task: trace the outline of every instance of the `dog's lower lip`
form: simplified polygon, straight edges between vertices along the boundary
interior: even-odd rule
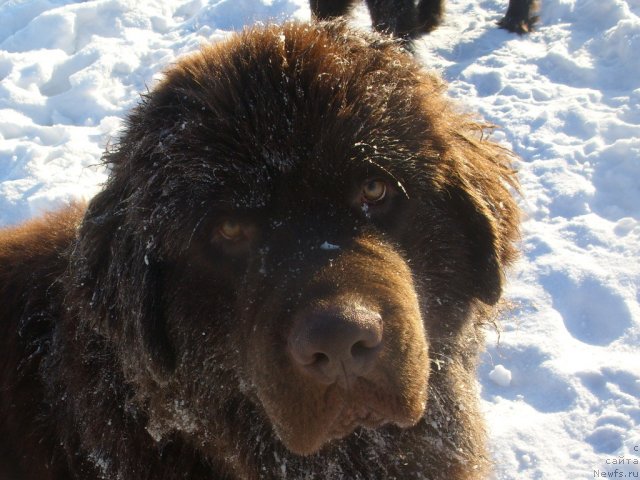
[[[377,428],[388,422],[383,416],[370,409],[363,407],[346,407],[344,411],[336,418],[329,430],[328,435],[331,439],[341,438],[354,431],[357,427],[362,426],[368,428]]]

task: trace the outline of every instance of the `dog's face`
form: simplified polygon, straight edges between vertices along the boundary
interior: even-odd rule
[[[441,85],[423,72],[392,43],[348,31],[342,24],[312,27],[294,24],[251,31],[180,62],[132,115],[119,147],[110,156],[114,171],[104,191],[92,203],[81,231],[80,249],[86,283],[94,285],[92,307],[101,313],[95,326],[118,343],[123,367],[151,411],[149,430],[159,435],[177,429],[213,453],[250,434],[257,442],[273,430],[290,452],[307,455],[362,428],[411,427],[422,418],[429,398],[430,359],[439,359],[440,347],[460,335],[475,302],[494,304],[500,295],[501,267],[513,252],[508,244],[516,233],[505,228],[516,216],[512,200],[501,181],[509,176],[496,148],[467,138],[472,124],[452,112],[440,97]]]
[[[235,304],[233,316],[236,323],[229,343],[240,346],[238,374],[246,384],[246,391],[265,411],[279,436],[291,451],[304,454],[316,451],[329,440],[347,435],[359,426],[376,427],[389,422],[408,427],[418,421],[425,408],[428,373],[427,340],[412,272],[399,248],[402,233],[384,225],[393,223],[392,214],[401,215],[407,201],[393,177],[363,166],[352,178],[339,171],[306,170],[304,180],[286,172],[272,173],[280,178],[275,189],[265,194],[264,207],[253,213],[231,210],[218,217],[211,231],[211,240],[201,247],[230,269],[224,282],[233,285],[229,293]],[[260,185],[252,183],[243,193],[257,192]]]

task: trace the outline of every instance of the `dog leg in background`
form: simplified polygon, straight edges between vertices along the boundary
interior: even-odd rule
[[[522,34],[531,32],[535,24],[539,18],[537,14],[539,8],[539,4],[538,0],[509,0],[508,8],[504,17],[498,23],[499,27],[515,33]]]
[[[369,10],[373,27],[378,31],[391,34],[400,38],[407,39],[413,38],[416,34],[422,32],[417,32],[418,21],[416,8],[413,0],[365,0]]]
[[[355,0],[310,0],[310,6],[313,17],[318,20],[327,20],[345,15],[355,3]]]
[[[418,6],[418,25],[416,29],[416,33],[428,33],[435,29],[442,21],[444,14],[444,0],[421,0]]]
[[[409,40],[422,33],[426,33],[433,29],[438,23],[442,14],[442,0],[426,0],[425,15],[422,15],[422,10],[418,11],[413,0],[366,0],[366,4],[370,13],[372,24],[377,31],[390,34],[403,39]],[[355,0],[310,0],[310,6],[313,17],[318,20],[328,20],[346,15],[356,2]]]

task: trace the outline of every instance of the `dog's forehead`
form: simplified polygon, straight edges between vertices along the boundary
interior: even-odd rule
[[[275,27],[266,33],[257,32],[219,46],[213,46],[183,60],[171,71],[141,111],[153,134],[143,136],[144,146],[155,154],[148,164],[169,166],[181,179],[176,184],[228,209],[252,209],[267,206],[276,196],[289,197],[295,202],[344,198],[370,176],[385,176],[395,182],[403,183],[412,177],[430,126],[422,111],[417,67],[396,49],[370,48],[357,35],[331,40],[319,31],[291,28],[280,31]]]
[[[270,154],[253,161],[227,164],[224,168],[226,176],[224,194],[231,209],[258,209],[266,207],[272,207],[276,204],[299,205],[303,203],[320,201],[329,202],[347,195],[358,171],[363,170],[368,162],[352,160],[327,162],[325,158],[320,160],[309,155],[303,156],[288,151],[277,156]]]
[[[364,141],[344,135],[324,144],[305,141],[302,145],[281,141],[279,151],[277,142],[273,142],[267,149],[258,144],[239,155],[225,158],[215,157],[209,159],[207,168],[212,168],[220,182],[220,199],[230,210],[259,209],[283,203],[289,207],[296,205],[302,209],[320,202],[326,205],[348,202],[358,191],[362,183],[375,178],[384,178],[408,196],[404,184],[413,176],[418,174],[413,167],[416,153],[405,150],[398,151],[397,144],[380,141]]]
[[[290,27],[246,35],[230,45],[206,49],[199,55],[186,59],[175,72],[180,79],[180,94],[173,98],[186,109],[184,115],[204,125],[202,142],[212,148],[217,157],[224,159],[230,154],[234,163],[243,160],[260,168],[263,164],[274,171],[286,174],[289,170],[308,168],[316,171],[329,162],[335,169],[359,156],[362,150],[369,150],[368,154],[384,156],[384,148],[406,136],[406,122],[419,123],[417,108],[415,66],[398,52],[394,54],[363,47],[364,40],[356,36],[331,41],[313,29]],[[362,49],[357,55],[353,51],[355,47]]]

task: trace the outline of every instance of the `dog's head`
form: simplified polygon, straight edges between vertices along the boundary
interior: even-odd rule
[[[342,23],[313,25],[293,24],[251,29],[179,61],[131,114],[120,142],[107,158],[113,169],[104,190],[90,203],[74,258],[94,327],[114,343],[126,374],[150,406],[159,431],[177,429],[218,450],[222,441],[210,432],[233,431],[235,408],[249,408],[256,420],[249,426],[257,437],[272,427],[289,451],[307,455],[361,427],[376,428],[389,423],[409,428],[422,417],[429,396],[430,356],[435,348],[460,336],[475,304],[495,304],[500,296],[503,266],[512,259],[518,213],[507,187],[513,182],[508,153],[478,137],[481,127],[456,112],[442,98],[443,84],[423,70],[392,41],[349,29]]]

